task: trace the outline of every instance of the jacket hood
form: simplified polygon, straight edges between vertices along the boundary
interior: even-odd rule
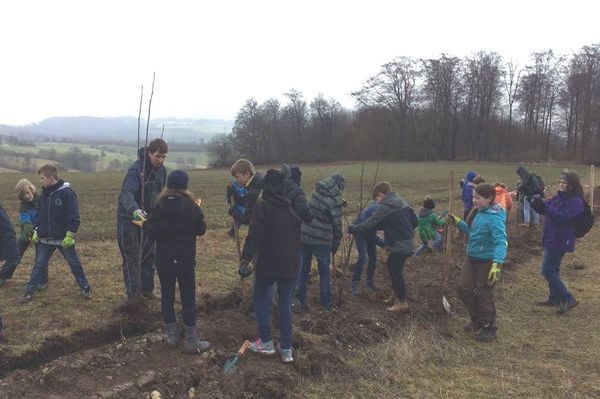
[[[318,182],[315,187],[315,191],[316,191],[325,196],[330,197],[336,197],[341,195],[341,191],[332,177],[328,177]]]
[[[519,166],[516,171],[516,172],[522,179],[528,175],[529,173],[525,167],[521,166]]]
[[[472,171],[470,171],[466,174],[465,179],[465,180],[472,183],[474,178],[477,176],[477,173]]]
[[[505,212],[503,208],[499,205],[496,203],[494,203],[489,206],[489,207],[482,210],[479,212],[491,214],[496,214],[501,212]]]
[[[391,207],[400,209],[409,206],[407,202],[402,199],[398,194],[394,192],[391,192],[386,195],[381,203],[383,205]]]
[[[283,193],[274,191],[263,191],[262,196],[262,200],[277,207],[281,208],[285,208],[290,206],[290,202],[286,196]]]
[[[421,218],[433,213],[433,210],[431,209],[426,208],[422,208],[419,213],[419,217],[421,217]]]
[[[70,183],[61,179],[60,178],[55,185],[47,187],[42,190],[45,193],[51,193],[65,188],[69,188],[70,187]]]

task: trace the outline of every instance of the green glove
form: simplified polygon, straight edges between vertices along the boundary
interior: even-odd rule
[[[451,213],[448,213],[446,217],[446,219],[448,222],[449,223],[456,226],[457,225],[460,223],[461,219],[455,215]]]
[[[137,209],[137,210],[133,212],[133,223],[139,226],[140,226],[144,225],[142,224],[147,221],[147,216],[146,212],[141,209]]]
[[[71,232],[72,231],[67,231],[66,235],[62,242],[62,247],[66,249],[72,248],[74,246],[75,242],[75,233]]]
[[[37,230],[34,230],[30,240],[30,242],[37,244],[39,242],[39,238],[38,235]]]
[[[489,272],[488,277],[488,281],[490,285],[493,285],[499,281],[500,281],[501,271],[501,267],[498,263],[494,262]]]

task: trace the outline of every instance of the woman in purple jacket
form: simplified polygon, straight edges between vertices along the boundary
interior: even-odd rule
[[[579,304],[579,303],[568,290],[560,278],[560,266],[565,253],[575,251],[575,236],[573,222],[584,211],[583,192],[579,177],[574,172],[568,172],[560,176],[558,194],[546,201],[541,198],[533,198],[530,203],[536,212],[546,215],[542,240],[544,252],[541,269],[542,276],[547,280],[549,288],[549,296],[547,300],[537,304],[543,306],[559,306],[558,314],[562,315]]]

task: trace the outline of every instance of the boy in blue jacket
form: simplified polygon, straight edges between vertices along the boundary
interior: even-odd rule
[[[31,242],[36,243],[36,258],[30,281],[27,283],[24,295],[19,299],[19,303],[25,303],[30,301],[36,288],[40,285],[43,274],[47,275],[48,263],[54,251],[58,249],[67,261],[75,278],[84,299],[92,299],[92,292],[78,255],[75,249],[75,237],[80,224],[79,208],[76,196],[69,183],[59,179],[58,169],[54,165],[46,164],[38,170],[41,185],[43,189],[38,209],[39,221],[32,235]]]
[[[373,281],[377,260],[376,245],[383,247],[383,241],[377,235],[377,230],[375,229],[361,234],[355,234],[355,243],[358,254],[358,258],[354,270],[352,278],[352,294],[357,295],[364,265],[368,258],[367,277],[367,282],[366,286],[373,291],[377,291],[377,287],[375,286]],[[371,204],[359,214],[354,224],[359,224],[366,220],[374,214],[379,205],[374,199]]]

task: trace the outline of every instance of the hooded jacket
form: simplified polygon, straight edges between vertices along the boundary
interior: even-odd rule
[[[523,196],[526,197],[534,195],[542,195],[543,193],[538,189],[537,184],[537,177],[534,177],[524,166],[519,166],[516,171],[520,178],[521,182],[517,188],[518,192]]]
[[[391,192],[386,195],[373,215],[358,225],[353,226],[352,233],[362,234],[368,231],[375,229],[384,231],[384,246],[392,253],[403,255],[411,255],[414,251],[414,230],[418,224],[418,220],[416,215],[407,202],[402,199],[398,194]]]
[[[248,225],[250,222],[255,204],[256,204],[262,191],[262,184],[263,176],[257,172],[251,178],[247,183],[245,187],[246,189],[246,195],[240,198],[239,197],[240,205],[244,207],[244,211],[241,215],[236,221],[241,224]]]
[[[298,261],[300,254],[300,229],[301,221],[293,210],[287,197],[281,191],[263,191],[262,197],[255,206],[249,228],[249,232],[245,242],[241,258],[250,261],[257,253],[256,268],[256,275],[261,276],[288,278],[293,278],[297,275]]]
[[[496,193],[495,202],[506,211],[507,214],[512,209],[513,203],[512,199],[509,194],[508,191],[501,186],[496,186],[495,189]]]
[[[465,214],[468,214],[472,210],[473,206],[473,181],[477,174],[471,171],[466,174],[462,187],[462,194],[461,198],[464,205]]]
[[[506,220],[506,212],[497,204],[493,203],[491,206],[479,210],[473,219],[470,226],[463,220],[459,221],[458,228],[469,236],[467,247],[467,256],[476,260],[485,261],[491,261],[502,264],[506,256],[507,247]]]
[[[63,240],[67,231],[77,233],[80,223],[80,217],[78,203],[75,192],[70,188],[70,184],[59,179],[56,184],[52,186],[43,188],[38,207],[38,212],[39,218],[37,228],[38,237],[42,240],[59,242]]]
[[[328,177],[318,182],[312,194],[309,207],[314,219],[309,223],[303,223],[301,227],[301,240],[303,244],[312,245],[330,245],[333,253],[339,248],[342,236],[342,192],[332,177]]]
[[[545,209],[543,213],[546,215],[544,225],[544,229],[542,239],[542,244],[544,248],[562,252],[573,252],[575,249],[575,235],[573,226],[573,222],[584,210],[583,200],[579,196],[559,191],[555,196],[545,202]]]
[[[167,171],[163,164],[158,168],[154,168],[147,153],[144,157],[144,148],[138,149],[138,159],[129,168],[123,183],[122,189],[119,198],[117,216],[129,220],[131,220],[134,211],[142,208],[141,194],[142,188],[141,174],[144,169],[142,159],[146,162],[144,181],[144,198],[143,209],[149,214],[152,210],[159,195],[166,183]]]
[[[418,218],[418,228],[419,238],[424,242],[430,241],[434,239],[436,235],[437,228],[446,225],[444,221],[439,219],[433,210],[434,209],[422,208],[420,211]]]
[[[36,192],[32,201],[21,200],[19,210],[19,221],[22,232],[27,236],[31,234],[34,228],[37,224],[39,219],[38,211],[39,201],[39,194]]]

